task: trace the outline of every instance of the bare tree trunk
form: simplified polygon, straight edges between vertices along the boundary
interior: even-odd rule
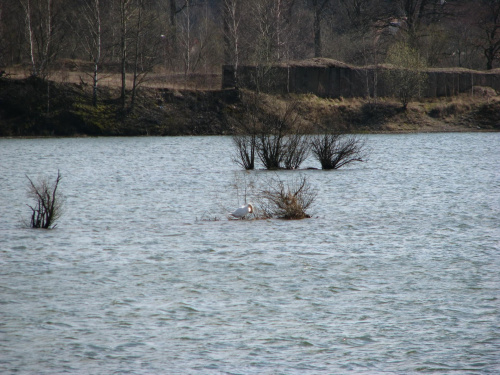
[[[279,62],[282,58],[281,49],[282,39],[281,41],[281,36],[282,28],[281,30],[282,16],[282,0],[276,0],[276,7],[275,11],[276,21],[276,47],[277,59]]]
[[[134,69],[133,76],[133,82],[131,100],[130,109],[132,110],[134,108],[135,102],[137,84],[138,72],[139,53],[139,49],[140,39],[142,31],[142,14],[143,0],[139,0],[138,9],[137,23],[136,27],[135,44]]]
[[[112,40],[110,51],[110,57],[109,57],[112,62],[116,62],[116,50],[117,46],[116,39],[116,31],[117,33],[116,26],[117,22],[115,22],[116,18],[116,9],[115,7],[116,3],[115,1],[111,1],[109,7],[110,5],[110,10],[106,10],[111,14],[110,19],[111,24],[112,22],[112,26],[110,27],[111,31],[111,42]]]
[[[187,40],[186,69],[186,74],[189,74],[190,69],[191,51],[191,23],[190,4],[190,0],[186,0],[187,8]]]
[[[99,0],[95,0],[95,13],[97,25],[96,30],[96,54],[94,60],[93,84],[93,92],[92,103],[95,108],[97,106],[98,92],[98,72],[101,54],[101,22],[99,4]]]
[[[121,58],[120,56],[121,70],[121,93],[120,97],[121,101],[122,109],[125,109],[126,101],[126,82],[127,48],[127,29],[129,16],[129,8],[131,0],[120,0],[120,26],[121,24],[120,48]]]
[[[20,2],[24,10],[25,14],[25,19],[27,31],[29,42],[29,50],[31,66],[31,76],[38,76],[38,70],[35,62],[34,49],[34,40],[32,20],[31,9],[31,0],[27,0],[24,2],[20,0]]]
[[[321,22],[325,9],[328,4],[330,0],[312,0],[313,9],[314,13],[313,30],[314,36],[314,57],[322,57],[322,52],[321,29]]]
[[[50,93],[50,83],[47,79],[46,84],[47,82],[47,114],[50,114],[50,98],[51,100]]]
[[[314,56],[317,57],[321,57],[322,55],[321,34],[321,15],[319,11],[315,9],[314,16],[314,23],[313,27],[314,31]]]
[[[76,27],[77,31],[76,32],[78,37],[81,41],[83,47],[91,60],[93,65],[92,74],[92,87],[93,91],[92,96],[92,105],[96,108],[98,99],[98,94],[99,74],[101,63],[102,24],[101,19],[101,5],[100,0],[85,0],[82,6],[82,9],[77,13],[78,17],[75,21],[79,25],[78,19],[82,18],[81,25]]]
[[[92,106],[97,107],[98,95],[99,70],[101,54],[101,26],[100,5],[99,0],[92,0],[86,3],[86,11],[85,16],[90,34],[90,39],[88,43],[88,48],[93,61],[93,73],[92,77],[93,81],[93,85]]]
[[[32,76],[40,76],[45,80],[48,67],[52,58],[52,47],[54,32],[53,0],[19,0],[24,12],[29,50]],[[36,17],[34,14],[36,11]]]
[[[192,68],[191,63],[191,49],[192,45],[191,40],[192,29],[191,18],[191,0],[185,0],[185,4],[182,8],[182,13],[183,17],[181,27],[181,32],[180,36],[181,40],[180,44],[182,48],[180,55],[182,58],[184,81],[186,88],[188,84],[188,76]]]
[[[208,15],[208,1],[206,0],[204,2],[205,7],[204,10],[204,16],[205,36],[208,36],[209,34],[208,29],[209,31],[208,20],[209,20]],[[206,81],[206,77],[208,73],[208,60],[206,56],[204,59],[204,65],[205,83]]]
[[[29,50],[31,66],[31,76],[35,77],[39,76],[43,79],[46,79],[48,74],[48,68],[51,58],[51,51],[53,35],[53,0],[40,0],[36,3],[37,7],[38,18],[35,25],[32,10],[33,3],[31,0],[19,1],[24,10],[29,44]],[[50,114],[50,86],[47,82],[47,101],[46,112]]]
[[[178,13],[176,5],[176,0],[170,0],[170,38],[169,36],[171,50],[176,59],[177,59],[178,55],[178,43],[177,32],[178,34],[176,19],[176,14]]]
[[[231,15],[229,3],[232,1],[230,0],[224,0],[223,5],[223,29],[224,35],[223,33],[224,49],[224,65],[231,65],[231,40],[230,23]]]
[[[238,0],[224,0],[223,6],[224,8],[224,54],[225,64],[233,65],[233,78],[235,86],[238,86],[237,78],[238,78],[237,74],[239,62],[239,25],[240,21],[238,11]]]
[[[47,0],[47,18],[46,23],[47,21],[46,27],[45,34],[46,32],[45,39],[45,44],[43,48],[43,55],[40,67],[40,72],[46,72],[50,57],[49,53],[52,41],[52,4],[53,0]]]

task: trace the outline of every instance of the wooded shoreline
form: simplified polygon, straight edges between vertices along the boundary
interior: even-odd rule
[[[92,89],[85,85],[48,81],[33,77],[24,79],[0,78],[0,137],[16,137],[133,136],[228,135],[234,134],[234,122],[245,114],[245,102],[252,93],[245,90],[228,89],[214,90],[177,90],[141,87],[133,111],[122,110],[118,89],[107,87],[100,88],[100,100],[96,107],[92,105]],[[483,96],[463,94],[446,98],[430,98],[413,101],[405,112],[397,101],[392,99],[353,98],[325,99],[311,94],[263,95],[267,111],[279,111],[285,104],[293,101],[301,120],[311,132],[319,132],[325,128],[354,133],[456,132],[479,131],[500,131],[500,96],[490,92]]]

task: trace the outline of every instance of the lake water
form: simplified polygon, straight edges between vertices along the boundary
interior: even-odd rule
[[[380,373],[499,374],[500,364],[500,133],[366,135],[370,161],[330,172],[318,170],[246,173],[233,163],[231,138],[221,137],[43,139],[0,139],[0,373],[5,374],[299,374]],[[310,219],[298,221],[266,220],[227,220],[225,213],[243,203],[243,187],[275,177],[287,181],[301,174],[319,191]],[[25,229],[20,222],[29,217],[26,174],[35,179],[43,173],[54,179],[59,169],[64,177],[59,188],[66,198],[64,214],[54,230]],[[313,159],[302,166],[319,167]]]

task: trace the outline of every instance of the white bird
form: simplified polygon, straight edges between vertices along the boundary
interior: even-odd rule
[[[242,218],[248,214],[251,213],[253,213],[253,205],[250,203],[240,207],[234,211],[231,215],[237,218]]]

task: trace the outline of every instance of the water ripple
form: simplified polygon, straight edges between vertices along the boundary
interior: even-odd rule
[[[231,139],[221,137],[0,140],[0,157],[2,168],[0,196],[0,372],[25,374],[92,373],[246,374],[417,373],[498,373],[500,344],[498,289],[499,280],[500,175],[499,134],[367,135],[372,151],[369,163],[333,172],[303,171],[320,190],[313,219],[300,221],[226,221],[221,206],[237,206],[240,201],[231,187],[239,173],[230,158]],[[21,227],[19,218],[26,214],[25,174],[32,176],[61,169],[67,208],[58,228],[51,231],[33,231]],[[222,218],[218,221],[200,221],[205,213]],[[264,175],[263,170],[244,175],[258,179]]]

